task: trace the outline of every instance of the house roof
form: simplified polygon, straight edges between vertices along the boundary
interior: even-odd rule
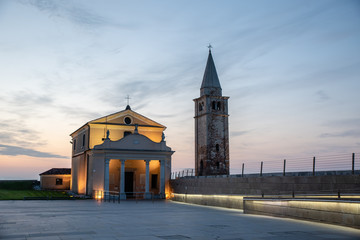
[[[40,174],[38,175],[70,175],[71,173],[71,168],[53,168]]]

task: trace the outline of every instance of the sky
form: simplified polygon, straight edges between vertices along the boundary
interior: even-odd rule
[[[194,98],[198,97],[208,54],[207,44],[211,43],[213,56],[224,96],[229,96],[230,168],[232,174],[241,172],[242,162],[247,166],[258,165],[260,161],[279,161],[283,159],[298,159],[297,164],[316,156],[340,155],[360,152],[360,1],[307,0],[197,1],[185,0],[181,1],[55,0],[0,0],[0,179],[38,179],[38,174],[54,167],[70,167],[71,161],[70,133],[90,120],[125,109],[126,95],[130,95],[132,109],[166,126],[166,142],[175,152],[172,159],[172,171],[178,171],[187,168],[194,168]]]

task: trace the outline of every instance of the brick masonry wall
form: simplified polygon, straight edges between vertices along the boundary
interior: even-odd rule
[[[336,193],[340,190],[341,193],[360,193],[360,177],[359,173],[354,175],[335,175],[313,176],[275,176],[253,177],[230,176],[194,177],[187,177],[169,181],[173,193],[202,194],[230,194],[253,195],[267,195],[290,194],[294,191],[295,194],[319,194]]]

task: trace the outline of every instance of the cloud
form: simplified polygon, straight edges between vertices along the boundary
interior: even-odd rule
[[[68,157],[50,153],[42,152],[35,150],[32,149],[15,146],[6,145],[0,144],[0,155],[16,156],[20,155],[24,155],[33,157],[46,158],[68,158]]]
[[[25,91],[21,90],[11,94],[11,96],[8,96],[9,102],[15,105],[20,106],[35,105],[39,105],[43,106],[45,105],[49,105],[53,102],[53,98],[49,95],[39,94],[29,91]]]
[[[78,25],[81,25],[85,27],[102,26],[106,26],[125,27],[125,25],[116,24],[105,18],[99,15],[95,14],[88,10],[82,7],[75,6],[75,4],[72,4],[72,1],[54,0],[22,0],[19,2],[25,5],[29,5],[34,7],[40,11],[45,13],[49,15],[49,17],[54,18],[59,18],[66,19]]]
[[[101,116],[102,115],[98,113],[93,111],[88,110],[78,107],[60,106],[55,106],[53,107],[59,110],[59,111],[67,116],[69,116],[74,119],[93,119],[97,118]]]
[[[322,101],[325,101],[330,99],[330,98],[324,91],[320,90],[321,91],[317,91],[316,93],[317,97]]]
[[[2,120],[1,118],[0,123],[0,143],[6,143],[15,144],[23,146],[27,146],[40,145],[42,146],[46,144],[46,141],[41,141],[40,138],[40,133],[30,128],[28,128],[24,122],[13,120],[15,119],[6,119]]]
[[[183,59],[175,59],[174,62],[166,62],[157,66],[158,63],[152,62],[144,69],[140,70],[133,76],[125,75],[122,71],[118,70],[106,74],[101,77],[101,82],[108,81],[109,83],[109,87],[101,92],[100,100],[112,104],[115,102],[125,102],[124,98],[128,93],[133,100],[130,105],[132,106],[138,105],[137,110],[147,107],[152,101],[166,101],[170,98],[175,101],[180,97],[184,100],[183,95],[188,95],[187,98],[192,95],[192,90],[196,88],[197,92],[200,86],[203,72],[205,66],[194,65],[192,59],[186,57]],[[194,85],[194,75],[198,75],[196,82]]]
[[[230,133],[231,137],[235,137],[239,136],[244,135],[250,132],[251,131],[231,131]]]
[[[54,101],[54,97],[46,94],[39,94],[35,92],[27,90],[21,90],[17,91],[14,91],[3,94],[0,104],[2,114],[6,113],[12,115],[16,115],[23,119],[27,119],[35,116],[39,117],[38,109],[43,109],[47,107],[51,107]],[[17,126],[22,126],[23,124],[21,123]]]
[[[176,83],[169,81],[167,77],[165,79],[161,77],[154,77],[153,79],[135,80],[135,79],[127,81],[127,83],[119,83],[112,86],[114,90],[112,91],[107,91],[102,93],[101,100],[112,103],[115,102],[123,102],[123,99],[126,94],[131,94],[130,96],[134,99],[136,99],[136,104],[145,107],[153,99],[157,99],[158,102],[160,98],[165,98],[171,95],[173,97],[181,93],[181,92],[177,90]],[[122,92],[124,94],[118,94]]]
[[[360,130],[349,130],[345,131],[337,133],[324,133],[319,136],[321,138],[333,138],[342,137],[340,138],[345,137],[358,137],[356,138],[360,137]]]
[[[152,117],[155,117],[159,119],[164,118],[173,118],[178,117],[178,114],[160,114],[152,113]]]
[[[260,9],[258,14],[268,14],[269,21],[259,21],[260,18],[255,18],[252,24],[247,27],[235,27],[230,36],[233,39],[238,39],[238,41],[226,42],[226,45],[222,47],[228,51],[223,51],[223,54],[235,59],[230,64],[240,64],[240,66],[244,66],[251,62],[268,54],[279,48],[281,48],[309,32],[309,29],[318,22],[318,17],[325,12],[329,11],[334,7],[332,4],[324,3],[319,3],[310,8],[305,7],[300,3],[292,3],[294,9],[289,16],[289,10],[285,5],[282,7],[274,7],[274,5],[268,6],[266,13],[262,13]],[[239,49],[241,53],[234,51],[234,49]]]
[[[360,118],[347,118],[345,119],[336,120],[325,122],[323,125],[325,126],[338,128],[339,127],[345,127],[343,126],[350,127],[354,127],[354,128],[358,127],[360,122]]]
[[[91,119],[101,116],[98,113],[90,110],[79,107],[74,106],[70,106],[56,103],[55,98],[55,94],[51,95],[47,94],[41,94],[27,90],[28,91],[21,90],[19,91],[11,92],[3,96],[2,102],[5,107],[1,111],[9,113],[12,115],[16,115],[23,119],[27,119],[36,117],[40,117],[39,112],[40,109],[58,112],[64,114],[66,117],[71,116],[72,118]],[[26,133],[30,130],[32,134],[34,133],[32,130],[19,128],[19,126],[23,126],[25,124],[20,122],[14,123],[15,120],[3,120],[0,115],[0,135],[2,130],[11,128],[12,132],[16,129],[16,134],[21,133],[21,134]],[[0,98],[1,101],[1,95]]]

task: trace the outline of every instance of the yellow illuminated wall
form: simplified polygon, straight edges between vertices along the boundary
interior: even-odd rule
[[[91,150],[95,145],[103,144],[103,138],[105,138],[107,129],[108,129],[110,133],[109,137],[112,141],[116,141],[121,139],[124,135],[124,132],[128,131],[133,133],[136,127],[132,126],[115,125],[97,124],[90,124],[90,139],[89,146]],[[160,142],[162,139],[162,133],[164,129],[163,128],[151,127],[145,127],[141,126],[137,128],[140,135],[141,134],[147,137],[151,140],[155,142]]]
[[[86,188],[86,163],[85,154],[82,154],[72,158],[72,176],[71,174],[72,179],[71,190],[77,193],[81,194],[85,194]]]
[[[71,175],[69,174],[62,174],[60,175],[41,175],[40,178],[40,183],[41,189],[49,189],[64,190],[68,190],[70,189]],[[56,179],[62,179],[62,184],[60,185],[56,185]]]

